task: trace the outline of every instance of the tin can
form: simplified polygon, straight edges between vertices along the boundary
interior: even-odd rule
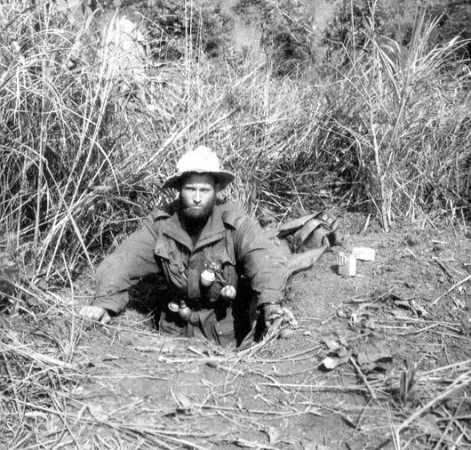
[[[356,257],[353,255],[348,253],[340,252],[338,255],[338,274],[347,277],[351,277],[356,276]]]

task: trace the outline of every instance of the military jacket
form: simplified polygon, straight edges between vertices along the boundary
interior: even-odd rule
[[[209,303],[216,302],[223,285],[230,284],[237,286],[239,277],[246,278],[257,298],[257,307],[268,302],[277,303],[281,301],[287,278],[287,261],[279,247],[271,241],[254,221],[236,205],[231,202],[216,205],[195,244],[183,228],[178,215],[176,202],[154,210],[145,220],[143,226],[119,245],[116,250],[101,263],[96,274],[97,290],[93,304],[117,313],[121,312],[129,301],[128,289],[146,275],[162,273],[165,277],[169,287],[175,291],[176,297],[204,300]],[[221,268],[220,277],[208,288],[204,287],[200,280],[201,274],[209,263],[217,263]]]

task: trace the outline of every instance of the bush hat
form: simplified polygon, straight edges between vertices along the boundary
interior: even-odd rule
[[[221,189],[223,189],[233,181],[236,175],[220,168],[220,161],[216,154],[210,149],[204,146],[200,146],[195,149],[184,154],[176,164],[176,173],[169,177],[163,184],[163,189],[172,188],[178,189],[181,181],[184,176],[190,174],[209,174],[214,176]]]

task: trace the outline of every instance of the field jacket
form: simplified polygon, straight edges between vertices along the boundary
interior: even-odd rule
[[[246,278],[256,296],[257,306],[270,302],[277,303],[281,301],[287,278],[287,262],[279,247],[272,243],[257,224],[235,204],[230,202],[215,205],[213,212],[195,244],[183,228],[179,219],[176,202],[153,211],[146,219],[142,227],[131,235],[109,256],[100,265],[97,271],[97,290],[93,304],[117,313],[124,309],[129,299],[128,290],[144,276],[161,273],[165,276],[169,287],[175,291],[176,299],[197,299],[209,303],[216,302],[224,284],[231,284],[237,287],[239,276]],[[205,288],[200,281],[201,274],[208,262],[220,263],[222,279]]]

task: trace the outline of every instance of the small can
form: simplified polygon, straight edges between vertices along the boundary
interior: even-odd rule
[[[338,255],[338,274],[347,277],[351,277],[356,276],[356,257],[352,254],[341,252]]]

